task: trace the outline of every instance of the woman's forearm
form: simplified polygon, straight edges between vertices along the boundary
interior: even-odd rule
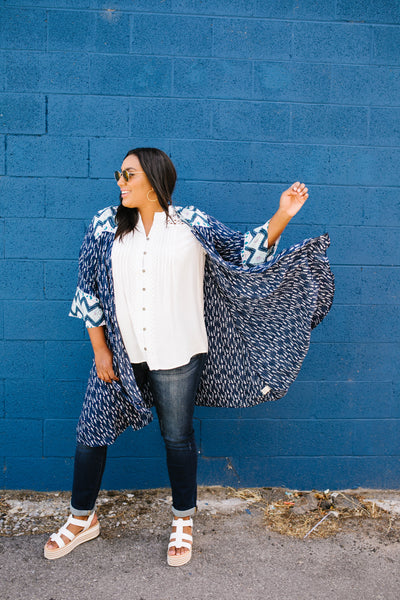
[[[291,218],[285,211],[280,208],[278,210],[269,221],[268,230],[268,247],[272,246],[277,240],[282,233],[289,222]]]
[[[104,326],[97,327],[89,328],[87,329],[93,349],[95,355],[97,352],[108,348],[106,341],[104,330]]]

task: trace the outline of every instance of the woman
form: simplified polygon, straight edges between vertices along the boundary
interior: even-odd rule
[[[296,377],[309,345],[310,332],[327,314],[333,299],[333,278],[325,253],[329,240],[327,235],[305,241],[274,257],[279,238],[288,223],[309,197],[305,183],[296,182],[282,194],[278,210],[266,224],[244,234],[232,230],[195,207],[177,207],[171,203],[177,172],[165,152],[154,148],[138,148],[128,152],[116,177],[120,192],[120,205],[99,211],[89,226],[79,255],[79,280],[70,315],[84,319],[94,351],[94,361],[78,426],[70,516],[66,524],[45,545],[45,558],[54,559],[63,556],[81,543],[99,535],[99,525],[94,509],[105,465],[107,448],[129,426],[139,430],[152,420],[151,407],[155,405],[166,450],[168,471],[171,485],[173,521],[167,556],[168,565],[178,566],[190,561],[192,550],[192,516],[196,509],[197,452],[192,423],[194,405],[245,407],[282,397]]]

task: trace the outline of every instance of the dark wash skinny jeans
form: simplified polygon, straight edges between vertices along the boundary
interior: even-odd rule
[[[193,355],[188,364],[176,368],[164,370],[150,370],[146,362],[132,364],[139,390],[148,380],[153,395],[161,432],[166,448],[167,464],[172,493],[172,508],[174,515],[183,517],[194,514],[196,508],[197,492],[197,449],[194,436],[193,421],[194,402],[205,362],[207,357],[207,352]],[[76,448],[71,503],[71,513],[77,516],[89,515],[94,509],[106,462],[107,446],[91,447],[78,443]]]

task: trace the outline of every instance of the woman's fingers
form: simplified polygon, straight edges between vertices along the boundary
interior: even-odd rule
[[[299,193],[303,195],[307,194],[308,190],[305,185],[304,183],[296,182],[292,185],[293,192]]]

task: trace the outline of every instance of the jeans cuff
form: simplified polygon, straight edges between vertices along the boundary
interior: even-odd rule
[[[178,510],[173,507],[172,506],[172,511],[174,515],[174,516],[181,517],[191,516],[194,515],[197,510],[197,506],[193,507],[193,508],[185,510]]]
[[[73,507],[71,503],[70,505],[70,511],[73,516],[88,516],[92,514],[95,510],[95,508],[93,508],[89,510],[78,510]]]

